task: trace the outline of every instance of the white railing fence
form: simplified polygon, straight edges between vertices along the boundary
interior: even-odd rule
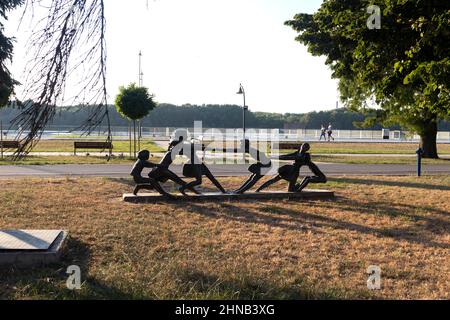
[[[374,130],[333,130],[333,137],[338,141],[373,141],[416,142],[421,139],[418,135],[410,132],[404,131]],[[307,129],[259,129],[249,128],[246,132],[246,137],[252,140],[264,140],[269,141],[273,139],[280,141],[312,141],[319,140],[321,134],[321,130]],[[241,129],[203,128],[186,128],[191,136],[198,139],[209,140],[216,140],[219,136],[225,140],[240,140],[243,135]],[[43,136],[44,139],[83,138],[94,138],[105,137],[107,130],[106,126],[99,128],[89,136],[82,136],[82,132],[76,130],[76,128],[68,126],[49,126]],[[169,139],[171,135],[177,128],[169,127],[141,127],[141,138]],[[129,135],[129,127],[112,127],[112,135],[117,139],[126,139]],[[439,132],[437,136],[438,142],[445,143],[450,143],[450,132]],[[3,127],[3,137],[7,139],[14,139],[17,133],[14,131],[6,131]]]

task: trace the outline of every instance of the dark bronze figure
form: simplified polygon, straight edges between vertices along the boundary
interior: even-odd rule
[[[190,159],[188,163],[184,164],[183,169],[183,176],[190,178],[195,178],[195,180],[179,188],[180,192],[184,194],[186,189],[195,190],[195,187],[202,184],[202,177],[205,176],[223,193],[226,193],[225,189],[221,185],[201,159],[198,158],[197,153],[197,149],[201,149],[201,145],[197,145],[193,142],[185,144],[185,148],[188,148],[188,154],[184,154]],[[183,154],[183,151],[180,153]]]
[[[170,165],[172,164],[176,154],[176,150],[173,149],[184,140],[180,138],[171,141],[168,150],[163,157],[159,164],[155,164],[148,161],[150,154],[147,150],[140,151],[138,154],[138,159],[133,168],[131,173],[137,185],[133,193],[136,195],[141,189],[154,189],[161,194],[169,197],[173,197],[163,189],[159,183],[163,183],[170,180],[183,187],[184,187],[188,184],[169,169]],[[147,178],[141,177],[142,170],[147,167],[152,169],[149,173]],[[199,193],[194,188],[188,187],[187,188],[195,193]]]
[[[293,160],[295,164],[282,166],[278,170],[278,175],[265,183],[256,190],[258,192],[281,180],[285,180],[289,182],[288,192],[300,192],[310,183],[327,183],[327,178],[321,171],[311,160],[311,155],[307,152],[311,149],[309,143],[304,143],[296,152],[286,155],[280,156],[279,160]],[[306,165],[315,176],[306,176],[300,184],[297,183],[301,167]]]
[[[133,167],[131,172],[131,176],[133,176],[134,182],[137,184],[133,192],[135,196],[142,189],[146,189],[150,190],[154,189],[159,192],[159,193],[168,197],[173,197],[165,191],[160,185],[158,181],[162,181],[164,179],[155,179],[155,177],[150,177],[146,178],[142,176],[142,172],[144,168],[151,168],[154,170],[160,165],[148,161],[150,157],[150,152],[147,150],[143,150],[138,153],[138,159],[135,163]]]
[[[249,166],[248,170],[251,174],[250,176],[243,184],[240,188],[234,191],[234,193],[239,194],[243,194],[254,186],[264,175],[262,171],[270,168],[272,164],[270,159],[266,155],[266,154],[250,146],[250,141],[246,138],[244,146],[246,154],[250,154],[258,162]]]

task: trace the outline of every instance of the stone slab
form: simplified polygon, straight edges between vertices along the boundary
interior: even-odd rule
[[[61,232],[62,231],[56,230],[0,230],[0,250],[47,250],[56,239]]]
[[[276,199],[299,200],[322,199],[330,199],[334,198],[334,192],[326,190],[303,190],[305,191],[295,193],[285,192],[261,192],[259,193],[253,192],[241,194],[206,193],[199,195],[195,195],[193,194],[186,197],[180,194],[173,194],[176,198],[173,200],[156,193],[141,193],[136,196],[132,194],[123,194],[123,201],[133,203],[152,203],[172,201],[225,201],[248,200],[271,200]]]
[[[52,235],[57,234],[56,238],[52,242],[47,249],[7,249],[0,249],[0,266],[8,266],[27,267],[40,266],[55,263],[60,260],[61,255],[68,232],[61,230],[42,230],[42,233],[35,233],[40,230],[17,230],[18,231],[26,233]],[[6,230],[7,234],[17,234],[12,230]],[[41,247],[44,247],[43,242]],[[1,231],[5,233],[5,230]]]

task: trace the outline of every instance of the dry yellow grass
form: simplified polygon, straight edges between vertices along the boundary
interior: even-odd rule
[[[134,205],[121,202],[120,195],[131,190],[128,180],[96,179],[54,179],[0,180],[0,228],[59,228],[69,230],[71,235],[62,265],[33,270],[0,269],[0,298],[17,299],[41,298],[45,299],[86,298],[137,298],[160,299],[176,298],[207,299],[273,298],[278,299],[374,298],[415,299],[449,299],[450,283],[449,233],[450,195],[450,177],[370,177],[333,179],[326,187],[337,192],[337,201],[294,202],[290,201],[177,203],[149,205]],[[72,292],[65,289],[65,268],[71,264],[81,265],[84,283],[81,291]],[[368,265],[379,265],[382,270],[382,291],[369,291],[366,285]],[[237,186],[243,179],[229,178],[222,181],[229,188]]]

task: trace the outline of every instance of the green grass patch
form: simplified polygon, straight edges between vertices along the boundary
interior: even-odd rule
[[[24,158],[17,160],[13,160],[12,157],[7,157],[6,156],[4,160],[0,160],[0,166],[3,165],[48,165],[91,164],[128,164],[132,165],[135,160],[127,157],[112,157],[108,162],[108,158],[105,156],[102,157],[98,156],[86,156],[80,155],[78,156],[28,156]],[[159,158],[152,158],[151,161],[155,162],[159,162]]]
[[[280,299],[449,299],[447,267],[449,263],[449,211],[450,175],[423,177],[335,177],[325,186],[336,192],[335,200],[320,201],[276,200],[216,202],[212,201],[164,202],[149,204],[129,204],[121,201],[121,194],[132,191],[131,179],[95,178],[42,178],[4,179],[0,185],[0,201],[4,214],[0,215],[2,229],[32,229],[55,228],[69,230],[69,237],[60,263],[44,267],[23,269],[12,266],[0,268],[0,299]],[[82,287],[78,292],[66,289],[66,268],[75,264],[81,268]],[[382,270],[382,289],[374,291],[367,289],[367,268],[377,264]],[[220,178],[226,190],[233,190],[241,184],[245,177]],[[288,184],[279,182],[272,190],[286,190]],[[204,190],[213,188],[212,184],[205,180]]]
[[[405,157],[385,156],[387,157],[375,156],[372,157],[368,156],[354,156],[324,155],[316,156],[312,156],[313,161],[318,162],[334,163],[353,164],[407,164],[412,165],[417,163],[417,159],[414,157]],[[422,159],[422,164],[427,165],[439,165],[446,164],[450,165],[450,159],[445,158],[443,159]]]
[[[74,152],[74,141],[93,141],[93,139],[69,139],[67,140],[41,140],[33,150],[33,152]],[[113,141],[113,152],[118,153],[129,153],[130,149],[129,141],[119,140]],[[146,149],[152,152],[162,152],[165,150],[160,147],[153,141],[149,140],[142,140],[140,145],[141,149]],[[88,149],[90,150],[77,149],[77,153],[90,152],[99,152],[103,150]],[[106,140],[99,139],[94,140],[103,142]]]

